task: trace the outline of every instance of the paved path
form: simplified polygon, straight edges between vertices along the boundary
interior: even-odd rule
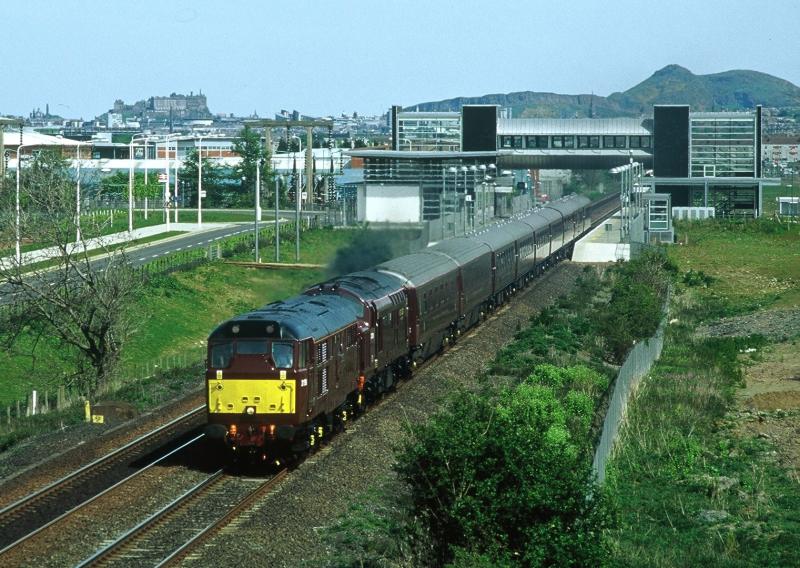
[[[168,229],[166,224],[155,225],[134,230],[130,233],[126,231],[87,240],[82,243],[73,243],[73,251],[84,245],[87,250],[95,250],[99,248],[111,246],[133,240],[139,240],[167,232],[188,232],[196,234],[237,226],[237,223],[204,223],[201,228],[195,223],[171,223]],[[24,252],[22,256],[22,264],[27,265],[59,257],[61,253],[57,246]],[[13,265],[14,257],[10,256],[0,259],[0,268],[9,268]]]

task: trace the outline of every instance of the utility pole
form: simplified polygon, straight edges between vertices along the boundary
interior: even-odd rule
[[[275,178],[275,246],[276,244],[275,253],[275,259],[276,263],[280,262],[280,250],[279,217],[279,204],[280,184],[281,178],[277,176]]]
[[[295,261],[299,263],[300,257],[300,218],[301,196],[301,190],[302,184],[300,179],[301,175],[299,172],[296,178],[296,201],[295,224],[296,228],[295,255]]]

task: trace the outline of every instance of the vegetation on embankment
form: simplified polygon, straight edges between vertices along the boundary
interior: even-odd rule
[[[764,415],[739,408],[737,398],[748,368],[761,358],[768,341],[760,336],[747,336],[752,330],[725,337],[698,336],[697,324],[745,313],[770,315],[765,309],[797,306],[800,299],[800,233],[776,222],[766,220],[755,222],[713,221],[678,225],[679,241],[690,243],[669,248],[669,254],[679,267],[677,286],[661,358],[628,407],[628,418],[609,469],[607,488],[619,511],[620,526],[610,534],[614,540],[612,563],[617,566],[796,566],[800,560],[800,493],[798,483],[776,460],[776,447],[769,439],[742,427],[749,421],[763,422]]]
[[[216,324],[236,314],[297,293],[304,288],[325,278],[325,270],[255,270],[222,263],[213,263],[165,276],[153,276],[145,285],[144,292],[133,309],[137,315],[137,330],[123,348],[119,384],[153,373],[154,366],[176,360],[201,361],[204,351],[205,339]],[[6,371],[0,381],[0,407],[5,407],[23,399],[33,389],[54,394],[60,384],[64,384],[75,370],[65,363],[58,351],[59,347],[51,340],[44,338],[36,345],[31,341],[22,341],[16,353],[0,352],[0,361]],[[324,264],[331,260],[338,249],[347,245],[354,236],[355,232],[322,229],[305,232],[301,240],[303,261]],[[293,240],[284,242],[294,252]]]
[[[386,565],[481,566],[596,566],[606,564],[611,551],[607,533],[614,524],[614,512],[604,494],[592,481],[591,458],[600,409],[616,368],[621,342],[638,340],[657,326],[662,313],[630,295],[642,293],[637,284],[647,287],[646,294],[661,300],[667,288],[669,265],[662,255],[654,254],[608,270],[601,280],[591,267],[584,272],[574,292],[543,311],[500,352],[472,391],[457,392],[425,425],[413,424],[395,456],[397,477],[378,484],[358,499],[348,515],[323,531],[331,553],[317,563],[332,566]],[[618,325],[624,325],[630,335],[602,335]],[[611,315],[625,305],[623,320]],[[373,543],[392,543],[382,549]]]

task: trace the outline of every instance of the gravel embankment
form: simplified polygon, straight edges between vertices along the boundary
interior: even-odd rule
[[[783,341],[800,334],[800,309],[779,309],[774,310],[767,310],[741,316],[725,318],[699,327],[696,333],[702,337],[745,337],[751,335],[761,335],[770,340]]]
[[[131,441],[203,404],[204,400],[202,393],[197,392],[187,397],[174,401],[125,423],[115,426],[84,424],[31,439],[10,451],[0,454],[0,508],[5,506],[55,481],[77,469],[105,455]]]
[[[203,552],[187,561],[185,565],[206,567],[237,566],[294,567],[308,561],[323,547],[314,528],[329,525],[345,512],[353,497],[369,488],[376,481],[391,475],[393,459],[392,447],[403,439],[404,424],[422,422],[440,407],[445,396],[459,385],[469,387],[477,384],[477,377],[499,349],[513,338],[516,331],[526,325],[530,317],[570,290],[583,267],[564,262],[515,298],[513,302],[471,333],[438,360],[420,372],[386,401],[369,412],[315,455],[308,459],[255,508],[205,547]]]

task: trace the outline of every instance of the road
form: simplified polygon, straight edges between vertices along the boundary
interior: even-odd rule
[[[232,224],[201,231],[194,231],[160,241],[144,244],[131,248],[127,252],[132,265],[137,267],[153,261],[159,258],[176,252],[205,247],[222,239],[253,231],[253,225],[249,223],[240,223]],[[19,293],[12,293],[11,286],[4,284],[0,286],[0,306],[14,302]],[[99,256],[91,262],[101,269],[107,262],[103,256]],[[56,278],[56,272],[43,272],[40,277],[46,280]]]

